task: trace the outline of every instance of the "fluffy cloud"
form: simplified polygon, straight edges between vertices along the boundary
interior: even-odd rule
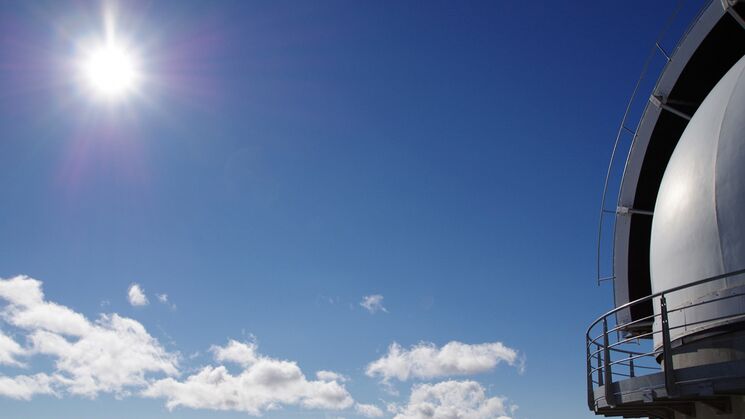
[[[46,394],[60,397],[69,394],[93,398],[104,392],[122,397],[135,394],[150,398],[165,399],[167,408],[182,407],[239,411],[255,415],[287,405],[313,409],[343,410],[354,406],[354,401],[342,383],[345,377],[330,371],[318,371],[316,380],[308,380],[295,362],[277,359],[259,354],[255,343],[231,340],[224,346],[214,346],[209,349],[218,363],[230,363],[241,367],[241,373],[231,373],[225,365],[207,366],[182,379],[176,379],[179,375],[178,354],[169,352],[137,321],[114,314],[104,315],[93,321],[67,307],[45,300],[41,282],[24,276],[0,280],[0,306],[0,320],[25,335],[27,345],[23,346],[0,331],[0,364],[23,367],[18,357],[45,356],[53,362],[53,372],[32,375],[0,376],[0,396],[29,401],[34,395]],[[374,406],[360,405],[360,412],[375,413]],[[136,284],[130,290],[130,296],[143,292]]]
[[[330,371],[321,370],[316,372],[316,376],[318,380],[325,381],[331,381],[346,382],[348,378],[343,375]]]
[[[178,375],[177,354],[168,353],[146,330],[140,322],[117,315],[104,315],[92,322],[82,315],[64,306],[45,300],[41,282],[24,276],[19,276],[6,280],[0,279],[0,299],[7,303],[0,312],[0,317],[4,322],[25,332],[29,347],[21,350],[27,355],[45,355],[52,359],[55,370],[53,375],[39,374],[32,376],[0,377],[0,395],[17,398],[27,399],[36,394],[56,394],[61,391],[93,398],[102,392],[125,396],[131,389],[142,388],[147,384],[147,374]],[[4,346],[18,352],[18,347],[5,342]]]
[[[244,343],[233,340],[229,340],[228,345],[223,347],[217,346],[213,346],[211,347],[215,360],[219,362],[230,362],[235,363],[244,367],[247,367],[257,362],[259,358],[257,351],[257,345],[254,343]]]
[[[133,283],[128,290],[128,299],[129,303],[133,306],[143,306],[148,305],[149,301],[143,290],[139,284]]]
[[[389,409],[397,412],[393,419],[450,419],[454,418],[465,419],[509,419],[507,413],[513,411],[515,407],[506,405],[506,400],[501,397],[487,398],[485,390],[479,383],[472,381],[447,381],[434,384],[427,384],[415,385],[412,389],[408,404],[400,408]]]
[[[361,415],[370,418],[382,417],[384,414],[382,410],[378,407],[374,405],[368,404],[363,404],[357,403],[354,409]]]
[[[396,343],[391,344],[386,355],[368,365],[366,371],[367,376],[380,377],[386,382],[393,378],[403,381],[413,378],[427,379],[441,377],[460,375],[468,375],[486,372],[494,368],[497,364],[504,362],[510,365],[521,367],[521,362],[518,352],[498,342],[478,344],[472,345],[453,341],[438,349],[434,344],[425,342],[412,346],[408,351]]]
[[[29,400],[35,395],[41,394],[54,395],[58,395],[53,388],[53,384],[59,381],[59,376],[51,376],[41,373],[34,375],[22,375],[11,377],[0,376],[0,396],[16,399],[25,400]]]
[[[40,329],[71,336],[79,336],[88,332],[90,325],[85,317],[63,306],[44,300],[44,295],[41,289],[41,282],[25,276],[19,276],[6,280],[0,280],[0,300],[4,300],[9,303],[2,311],[3,318],[11,324],[20,328],[29,330]]]
[[[329,381],[309,381],[295,362],[276,359],[260,355],[256,351],[256,345],[231,341],[224,347],[213,347],[212,351],[217,362],[228,361],[241,365],[245,368],[239,374],[231,374],[224,365],[204,367],[196,373],[180,381],[172,378],[166,378],[154,382],[142,394],[146,397],[166,399],[166,406],[171,409],[181,406],[192,408],[243,412],[257,416],[268,410],[278,409],[283,405],[298,405],[305,408],[339,410],[351,407],[354,402],[344,386],[335,380]]]
[[[44,295],[41,289],[41,282],[26,276],[17,276],[0,282],[0,299],[12,302],[15,306],[27,307],[36,306],[44,300]]]
[[[258,354],[256,344],[230,340],[226,346],[213,346],[211,350],[217,362],[238,364],[243,371],[233,375],[225,365],[203,367],[194,374],[178,381],[178,354],[168,353],[140,322],[116,314],[102,315],[94,321],[64,306],[45,300],[41,282],[24,276],[0,280],[0,300],[6,303],[0,311],[0,320],[23,332],[29,345],[23,347],[10,337],[0,333],[0,364],[22,366],[18,356],[48,356],[54,363],[53,374],[20,375],[13,377],[0,376],[0,396],[27,400],[38,394],[62,395],[71,394],[94,398],[100,393],[109,393],[121,396],[140,394],[146,397],[166,399],[167,408],[183,407],[241,411],[256,415],[286,405],[294,405],[312,409],[346,410],[354,405],[354,401],[342,384],[343,377],[330,371],[318,371],[318,380],[308,380],[295,362],[271,358]],[[133,303],[145,295],[135,283],[128,292]]]
[[[17,360],[17,357],[25,354],[26,352],[19,344],[0,330],[0,365],[6,365],[20,367],[24,365],[23,363]]]
[[[360,305],[371,313],[375,313],[380,311],[387,312],[387,310],[382,304],[384,297],[378,294],[364,296],[360,304]]]
[[[176,355],[167,353],[154,338],[150,336],[142,325],[136,321],[113,314],[112,316],[103,315],[92,325],[90,333],[80,336],[76,341],[70,341],[60,335],[42,330],[34,331],[29,337],[33,350],[38,353],[51,356],[56,359],[55,365],[58,371],[65,377],[64,384],[70,393],[91,397],[95,397],[100,392],[123,394],[128,387],[144,387],[147,383],[145,376],[149,373],[161,373],[167,375],[178,375]]]

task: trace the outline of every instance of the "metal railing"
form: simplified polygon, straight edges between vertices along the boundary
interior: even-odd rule
[[[615,280],[616,275],[613,263],[615,252],[615,222],[609,236],[611,238],[609,260],[603,257],[605,231],[604,226],[607,215],[612,215],[614,220],[618,215],[618,207],[620,203],[623,182],[626,175],[626,167],[624,166],[619,180],[612,185],[617,188],[615,204],[614,208],[607,208],[608,202],[609,189],[616,165],[616,160],[622,151],[622,145],[627,155],[627,161],[633,145],[637,139],[639,129],[650,104],[650,95],[639,95],[643,83],[646,79],[651,65],[656,58],[664,59],[664,65],[651,89],[652,94],[657,91],[659,82],[678,48],[681,40],[685,38],[701,14],[709,7],[713,0],[705,0],[697,16],[682,33],[678,39],[675,48],[671,50],[666,50],[663,45],[664,40],[677,18],[684,4],[684,0],[678,0],[674,9],[670,14],[650,49],[642,67],[641,73],[634,86],[617,131],[607,169],[601,198],[598,222],[598,230],[596,254],[596,280],[598,285],[602,282]],[[629,135],[632,140],[622,144],[625,135]],[[604,265],[609,265],[610,273],[603,270]],[[638,118],[632,120],[632,114],[639,112]]]
[[[697,325],[709,324],[745,316],[745,312],[702,319],[687,323],[670,325],[668,318],[669,314],[677,312],[683,313],[687,310],[697,309],[704,305],[718,303],[726,299],[745,296],[745,292],[735,293],[677,307],[667,307],[667,297],[678,292],[687,291],[694,287],[739,275],[745,274],[745,268],[727,273],[710,277],[676,287],[644,297],[617,307],[609,311],[591,323],[586,334],[586,363],[588,402],[591,411],[596,409],[596,400],[595,389],[603,387],[606,403],[611,406],[615,404],[616,398],[612,384],[619,381],[655,373],[663,372],[666,393],[669,397],[676,395],[676,385],[672,353],[671,331]],[[659,306],[659,310],[651,315],[620,324],[616,322],[616,312],[651,301]],[[660,325],[648,332],[631,336],[623,332],[636,324],[651,321]],[[662,344],[656,350],[653,340],[656,336]]]

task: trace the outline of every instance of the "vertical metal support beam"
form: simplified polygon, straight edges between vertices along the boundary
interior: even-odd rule
[[[631,378],[635,377],[634,362],[633,356],[631,355],[629,355],[629,374]]]
[[[665,295],[663,294],[660,298],[661,329],[663,344],[664,375],[665,379],[665,386],[668,397],[673,396],[677,394],[677,390],[675,381],[673,361],[667,308]]]
[[[603,373],[605,382],[604,391],[606,402],[609,406],[615,406],[615,398],[612,389],[612,384],[613,382],[612,377],[609,342],[608,332],[607,317],[603,319]]]
[[[601,349],[599,344],[597,348],[598,352],[596,355],[597,361],[597,369],[599,387],[604,385],[603,374],[602,361],[600,349]]]

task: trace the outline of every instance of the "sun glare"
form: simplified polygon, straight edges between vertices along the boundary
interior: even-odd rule
[[[83,58],[82,69],[83,75],[91,90],[97,95],[109,99],[115,99],[123,97],[135,89],[139,80],[139,76],[136,59],[130,51],[122,45],[113,42],[109,42],[93,49]]]

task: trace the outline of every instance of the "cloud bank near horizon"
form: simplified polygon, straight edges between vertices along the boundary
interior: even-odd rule
[[[102,394],[111,394],[118,398],[139,397],[163,400],[169,410],[183,408],[241,412],[255,416],[286,407],[333,411],[371,418],[387,416],[397,419],[449,418],[451,413],[466,418],[508,417],[516,407],[507,404],[504,397],[488,397],[483,387],[475,381],[448,381],[413,384],[407,403],[388,403],[387,412],[375,405],[357,402],[346,388],[349,377],[334,371],[320,370],[309,378],[295,361],[274,358],[259,352],[257,342],[243,342],[229,339],[225,345],[211,345],[212,364],[190,369],[182,365],[184,359],[179,352],[167,350],[139,321],[114,313],[102,314],[92,320],[68,307],[45,299],[42,281],[25,276],[0,279],[0,367],[22,370],[20,374],[11,376],[0,373],[0,396],[18,400],[30,400],[39,395],[58,397],[74,396],[93,399]],[[406,349],[394,342],[384,356],[368,365],[364,373],[387,383],[393,379],[403,382],[412,379],[435,379],[456,375],[471,375],[490,371],[501,363],[520,367],[522,360],[519,352],[498,342],[471,345],[454,341],[440,347],[424,342]],[[44,358],[50,366],[46,371],[34,371],[34,361]],[[133,287],[145,295],[137,283],[128,290],[131,297]]]
[[[0,396],[27,401],[38,395],[66,396],[71,395],[94,398],[101,394],[112,394],[118,397],[137,395],[144,397],[164,399],[169,410],[178,407],[241,411],[257,416],[268,410],[295,405],[310,409],[342,410],[353,406],[355,402],[340,380],[341,375],[328,371],[319,372],[317,380],[308,380],[296,362],[272,358],[258,353],[257,344],[231,340],[224,346],[212,346],[211,351],[216,365],[203,366],[195,373],[179,379],[183,372],[179,352],[170,352],[136,320],[115,314],[103,314],[93,321],[65,306],[46,300],[42,288],[42,282],[26,276],[18,276],[8,279],[0,279],[0,300],[6,303],[0,311],[1,321],[25,336],[24,345],[0,329],[0,365],[28,369],[28,361],[35,357],[46,357],[52,361],[53,371],[11,376],[0,375]],[[244,369],[238,374],[231,374],[225,364],[236,364]],[[134,289],[142,291],[135,283],[129,293]]]

